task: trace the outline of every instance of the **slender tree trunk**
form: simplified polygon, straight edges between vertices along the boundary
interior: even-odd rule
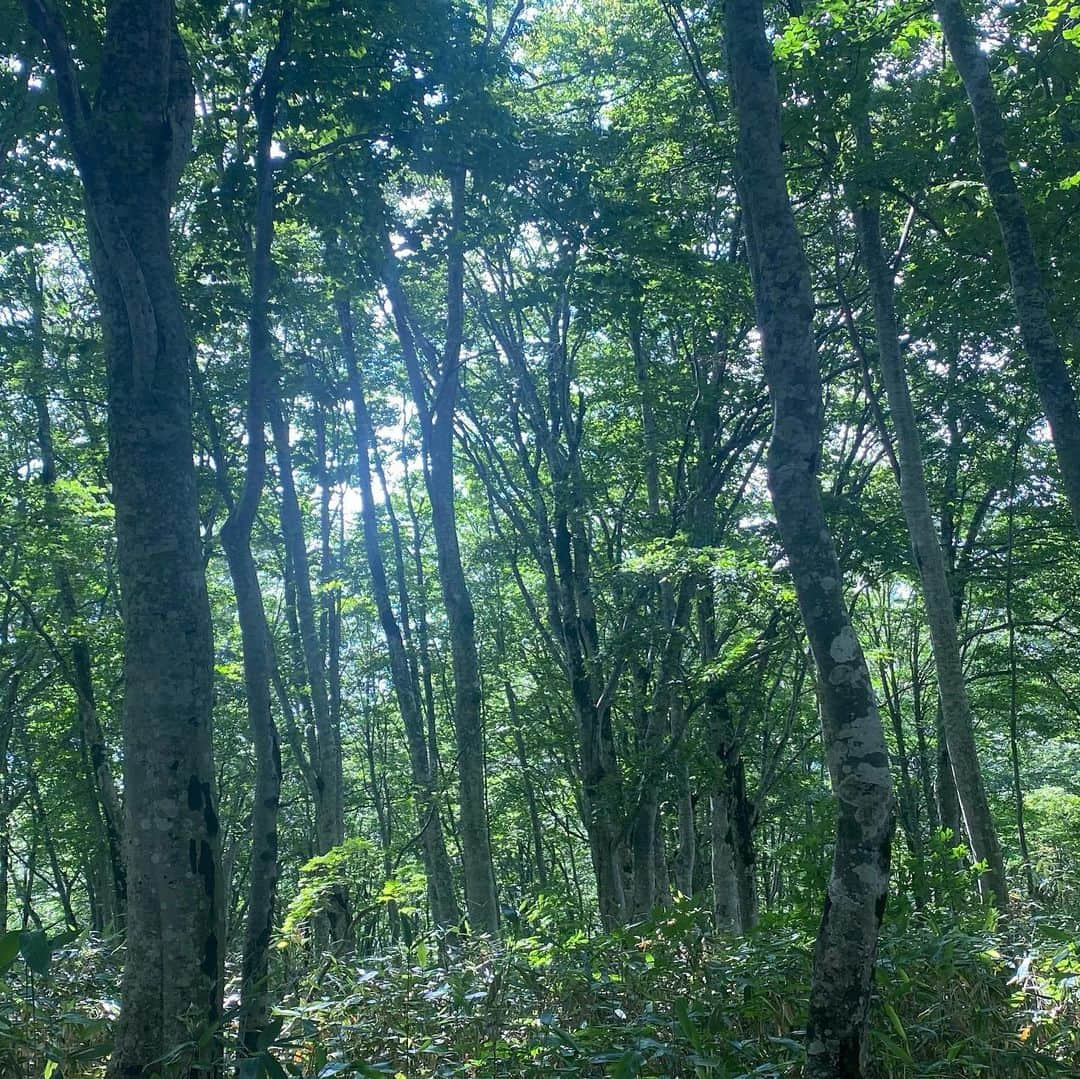
[[[331,503],[331,481],[328,456],[326,417],[320,389],[309,365],[310,391],[313,402],[313,423],[315,438],[315,463],[319,494],[318,508],[320,549],[319,580],[319,646],[321,667],[325,671],[329,720],[334,760],[339,774],[343,766],[341,734],[341,621],[340,588],[336,585],[337,571],[334,551]],[[344,839],[344,800],[343,779],[339,776],[337,783],[336,826]]]
[[[15,711],[21,675],[17,666],[6,672],[4,690],[0,703],[0,794],[0,934],[6,931],[10,908],[11,868],[11,836],[10,823],[16,800],[11,788],[9,768],[9,750],[14,729]],[[0,625],[0,646],[6,650],[10,643],[9,622],[6,613]]]
[[[424,349],[437,373],[437,392],[431,400],[409,319],[411,313],[391,252],[384,261],[383,269],[408,372],[412,396],[419,414],[425,461],[425,482],[429,496],[440,586],[446,614],[454,680],[454,720],[458,759],[460,821],[459,827],[469,923],[474,932],[494,934],[498,929],[498,908],[487,815],[485,747],[479,658],[475,629],[475,614],[462,560],[455,516],[454,464],[454,427],[461,386],[461,353],[464,324],[464,244],[466,177],[465,165],[455,165],[450,168],[451,226],[448,243],[446,337],[441,355],[429,345]]]
[[[894,816],[887,746],[866,663],[846,610],[841,572],[824,512],[817,473],[822,441],[822,389],[812,327],[813,302],[809,272],[787,193],[782,154],[779,98],[760,0],[726,0],[725,9],[729,79],[739,127],[737,158],[740,203],[744,213],[764,363],[773,405],[773,430],[768,456],[769,486],[780,533],[818,673],[825,747],[837,802],[837,836],[831,875],[815,952],[808,1027],[806,1076],[810,1079],[864,1076],[867,1061],[866,1027],[878,933],[886,901]]]
[[[675,887],[679,894],[689,897],[694,895],[694,881],[697,856],[697,842],[694,805],[688,760],[683,752],[675,764],[678,824],[678,842],[674,870]],[[672,707],[677,712],[681,712],[685,705],[677,700]],[[686,721],[677,715],[674,722],[682,724]]]
[[[718,929],[741,934],[748,933],[757,922],[758,906],[756,879],[756,856],[753,837],[754,813],[747,791],[744,763],[739,745],[732,741],[732,722],[726,692],[721,684],[713,684],[708,690],[705,701],[709,710],[710,737],[714,747],[713,784],[710,798],[714,903],[714,915]]]
[[[351,312],[348,299],[339,299],[337,308],[353,412],[357,460],[356,474],[361,494],[361,514],[365,549],[376,607],[388,650],[392,681],[406,735],[418,824],[421,831],[421,849],[432,897],[432,917],[436,925],[448,928],[457,925],[461,919],[440,817],[416,673],[410,662],[398,621],[393,609],[380,540],[377,511],[374,499],[371,456],[375,450],[375,435],[363,390],[356,358]]]
[[[251,536],[266,481],[266,404],[273,391],[274,372],[269,314],[274,223],[274,187],[271,151],[282,66],[291,37],[291,9],[286,5],[280,19],[277,41],[270,51],[253,97],[256,120],[256,198],[250,272],[252,293],[249,320],[249,366],[244,484],[239,501],[233,506],[220,533],[234,587],[241,637],[249,729],[254,749],[256,770],[251,819],[251,853],[241,977],[240,1047],[244,1054],[254,1054],[269,1018],[271,1000],[268,989],[270,943],[274,925],[279,868],[278,821],[282,776],[280,741],[272,710],[273,651],[258,572],[251,548]],[[218,462],[223,484],[227,482],[223,461]]]
[[[8,813],[6,804],[0,803],[0,933],[6,932],[9,914],[10,892],[10,844],[8,828]]]
[[[433,778],[438,776],[441,771],[437,731],[437,714],[435,698],[430,637],[427,613],[429,604],[427,582],[423,561],[422,534],[419,516],[412,494],[411,483],[406,469],[404,487],[406,504],[409,515],[412,539],[410,554],[416,582],[416,599],[417,663],[422,691],[430,767]]]
[[[956,844],[962,844],[965,840],[961,816],[961,808],[958,796],[943,724],[940,702],[936,712],[937,756],[935,779],[935,796],[936,808],[941,828],[952,835]]]
[[[697,582],[687,577],[676,589],[665,583],[660,588],[662,616],[660,629],[665,638],[653,672],[655,683],[646,702],[642,704],[643,719],[638,750],[643,762],[636,795],[637,803],[630,821],[633,878],[631,899],[632,913],[644,917],[660,899],[662,890],[670,897],[670,887],[665,856],[663,864],[663,881],[657,878],[658,859],[655,854],[657,844],[661,843],[660,792],[669,769],[669,758],[680,742],[684,733],[679,724],[686,719],[685,709],[673,707],[678,664]]]
[[[929,830],[932,835],[940,826],[933,789],[933,773],[930,763],[930,753],[925,728],[924,700],[920,669],[920,652],[918,622],[913,627],[911,652],[912,700],[913,723],[915,730],[918,753],[920,780],[923,801],[926,807]]]
[[[534,785],[532,781],[524,737],[522,720],[519,712],[516,695],[510,683],[505,682],[505,691],[510,718],[511,730],[520,769],[529,817],[534,869],[537,883],[541,889],[546,889],[548,880],[543,838],[543,830]]]
[[[280,508],[282,528],[295,591],[298,631],[313,716],[316,755],[314,761],[317,786],[316,808],[316,842],[318,853],[325,854],[344,840],[342,793],[342,759],[331,713],[325,670],[316,620],[306,540],[294,476],[289,430],[278,400],[272,396],[267,403],[277,462],[281,492]],[[348,923],[346,897],[341,889],[335,889],[329,898],[326,913],[331,944],[335,945],[342,940]]]
[[[899,818],[912,862],[912,887],[916,907],[921,909],[926,898],[925,863],[917,800],[910,772],[899,692],[896,688],[885,663],[881,662],[879,666],[879,676],[883,685],[887,709],[897,747],[897,756],[900,773],[899,806]]]
[[[1009,719],[1010,753],[1018,842],[1028,895],[1034,897],[1036,890],[1026,831],[1024,813],[1024,798],[1020,766],[1019,735],[1019,693],[1015,621],[1013,609],[1013,593],[1015,572],[1015,506],[1018,458],[1020,447],[1018,443],[1013,455],[1011,473],[1008,524],[1005,600],[1008,637],[1009,675]]]
[[[881,373],[895,434],[900,471],[900,495],[916,568],[919,574],[936,666],[944,731],[965,825],[975,860],[987,863],[987,870],[980,876],[980,891],[1001,908],[1008,902],[1001,850],[983,783],[974,737],[973,723],[965,684],[952,596],[937,528],[934,524],[926,484],[919,433],[908,386],[895,310],[893,274],[882,251],[878,197],[860,194],[855,198],[854,214],[860,249],[870,286]],[[857,139],[864,154],[872,152],[868,121],[860,121]]]
[[[987,54],[980,48],[974,25],[961,0],[935,0],[935,6],[950,52],[965,88],[974,119],[982,172],[1002,236],[1022,339],[1042,406],[1051,430],[1064,488],[1076,528],[1080,532],[1080,416],[1069,372],[1052,323],[1048,299],[1030,230],[1027,213],[1016,184],[1006,143],[1006,124],[993,83]]]
[[[754,811],[748,796],[743,758],[737,750],[725,754],[727,772],[726,783],[730,806],[729,817],[733,848],[733,864],[737,905],[737,926],[740,933],[745,935],[756,925],[758,916],[758,902],[756,876],[756,856],[753,839]]]
[[[36,826],[43,841],[53,877],[55,893],[64,912],[67,929],[78,930],[79,924],[71,903],[70,886],[64,874],[48,817],[45,810],[36,776],[31,772],[28,777],[30,808],[37,822]]]
[[[452,428],[448,417],[444,429],[434,432],[428,460],[427,478],[443,601],[447,616],[454,676],[454,718],[458,755],[460,835],[470,926],[478,933],[495,933],[499,925],[487,818],[485,752],[479,661],[475,635],[475,616],[462,564],[454,512]]]
[[[733,835],[729,813],[729,799],[722,785],[722,780],[718,777],[710,797],[711,872],[713,895],[713,915],[717,930],[730,933],[738,932],[738,897],[736,888]]]
[[[194,92],[172,0],[109,0],[96,94],[84,91],[59,15],[42,0],[25,0],[31,22],[46,40],[57,80],[61,112],[83,183],[94,283],[100,306],[108,376],[110,471],[115,506],[124,643],[124,836],[127,877],[127,954],[122,987],[122,1013],[109,1073],[114,1077],[142,1075],[167,1050],[219,1021],[224,952],[220,849],[211,736],[213,653],[211,621],[200,542],[188,372],[191,348],[170,251],[170,208],[190,149],[194,115]],[[194,1066],[209,1065],[215,1051],[212,1037],[195,1054]]]
[[[73,583],[61,555],[53,565],[65,631],[69,641],[68,658],[69,674],[75,694],[82,738],[86,746],[90,767],[91,779],[103,825],[108,854],[115,912],[122,918],[126,892],[126,878],[122,854],[122,806],[113,775],[110,757],[98,716],[93,679],[91,652],[85,636],[77,629],[79,614]],[[41,478],[46,526],[58,525],[61,511],[55,492],[56,469],[51,420],[43,388],[35,384],[32,398],[37,418],[38,440],[42,463]],[[41,318],[41,296],[38,290],[35,305],[35,322],[39,345],[37,358],[40,378],[44,377],[44,355]]]

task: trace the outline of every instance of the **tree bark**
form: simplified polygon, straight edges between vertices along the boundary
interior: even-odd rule
[[[894,278],[882,250],[879,201],[876,195],[857,192],[853,208],[859,246],[870,288],[880,368],[896,439],[901,503],[909,534],[914,564],[920,579],[937,672],[943,724],[954,780],[974,858],[988,865],[979,882],[980,892],[1002,908],[1008,900],[1000,845],[984,787],[974,736],[973,723],[965,683],[953,603],[938,531],[933,520],[925,478],[920,438],[902,355],[894,299]],[[855,135],[864,155],[872,151],[868,121],[862,119]]]
[[[697,858],[697,841],[694,803],[688,762],[682,753],[674,766],[677,803],[677,829],[678,841],[674,865],[674,881],[677,892],[685,897],[692,897],[694,893],[695,866]],[[682,724],[685,720],[680,714],[685,706],[682,701],[675,701],[672,706],[676,714],[675,722]]]
[[[1050,430],[1067,499],[1076,528],[1080,532],[1080,416],[1069,372],[1051,319],[1049,302],[1030,230],[1027,213],[1010,164],[1003,112],[993,85],[987,54],[980,48],[974,25],[961,0],[935,0],[935,5],[948,47],[964,86],[973,115],[981,167],[988,193],[999,225],[1009,269],[1012,295],[1029,364]]]
[[[878,933],[886,901],[894,815],[887,746],[866,662],[845,608],[841,571],[824,513],[818,474],[822,440],[822,387],[813,333],[813,300],[809,272],[789,200],[783,163],[779,97],[760,0],[725,0],[728,74],[739,128],[737,159],[739,198],[744,214],[765,371],[773,406],[773,430],[768,455],[768,480],[777,522],[818,673],[825,747],[837,803],[836,848],[814,957],[805,1075],[810,1079],[864,1076],[867,1061],[866,1026]]]
[[[755,813],[748,795],[743,759],[738,742],[733,737],[733,724],[726,691],[722,684],[714,683],[706,692],[710,739],[715,754],[710,799],[714,916],[718,929],[741,934],[747,934],[756,923],[758,911],[756,879],[756,858],[753,835]]]
[[[124,835],[127,878],[127,952],[122,989],[123,1008],[109,1074],[113,1076],[141,1076],[165,1051],[218,1022],[221,1011],[224,949],[219,837],[211,736],[213,642],[200,539],[188,376],[190,343],[170,252],[170,207],[190,151],[195,95],[171,0],[112,0],[107,5],[97,91],[92,98],[82,88],[63,24],[47,0],[25,0],[30,21],[46,40],[56,77],[61,112],[83,183],[93,277],[101,311],[108,376],[110,469],[115,507],[124,644]],[[189,1067],[213,1066],[214,1038],[209,1038]]]

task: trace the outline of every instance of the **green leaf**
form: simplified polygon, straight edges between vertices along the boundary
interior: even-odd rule
[[[17,930],[12,930],[0,936],[0,973],[6,971],[12,964],[19,953],[20,949],[21,932]]]
[[[45,933],[41,931],[30,931],[21,933],[19,950],[30,970],[44,977],[48,975],[51,961],[52,948]]]
[[[893,1006],[886,1001],[883,1004],[883,1009],[893,1030],[896,1034],[903,1044],[905,1059],[910,1061],[910,1044],[906,1031],[900,1018]]]

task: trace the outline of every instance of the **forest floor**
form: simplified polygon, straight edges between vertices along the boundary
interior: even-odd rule
[[[680,903],[661,918],[614,935],[591,937],[562,927],[538,907],[524,913],[517,936],[497,944],[474,940],[449,945],[427,936],[386,947],[379,957],[305,960],[301,947],[284,941],[278,953],[282,971],[291,970],[263,1053],[244,1065],[241,1079],[329,1079],[333,1076],[449,1077],[638,1076],[705,1077],[796,1076],[800,1067],[812,948],[812,927],[787,919],[767,919],[749,938],[713,934],[704,911]],[[979,911],[895,913],[883,931],[871,1025],[871,1047],[878,1078],[1080,1076],[1080,923],[1029,905],[1000,920]],[[0,986],[0,1077],[74,1079],[101,1075],[117,1010],[118,944],[83,938],[54,954],[47,974],[16,963]],[[161,1079],[181,1070],[193,1047],[180,1045],[171,1061],[162,1061]]]

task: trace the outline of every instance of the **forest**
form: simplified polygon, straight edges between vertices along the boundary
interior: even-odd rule
[[[286,1079],[563,1076],[852,1079],[1080,1077],[1080,2],[1070,0],[0,0],[0,1079]]]

